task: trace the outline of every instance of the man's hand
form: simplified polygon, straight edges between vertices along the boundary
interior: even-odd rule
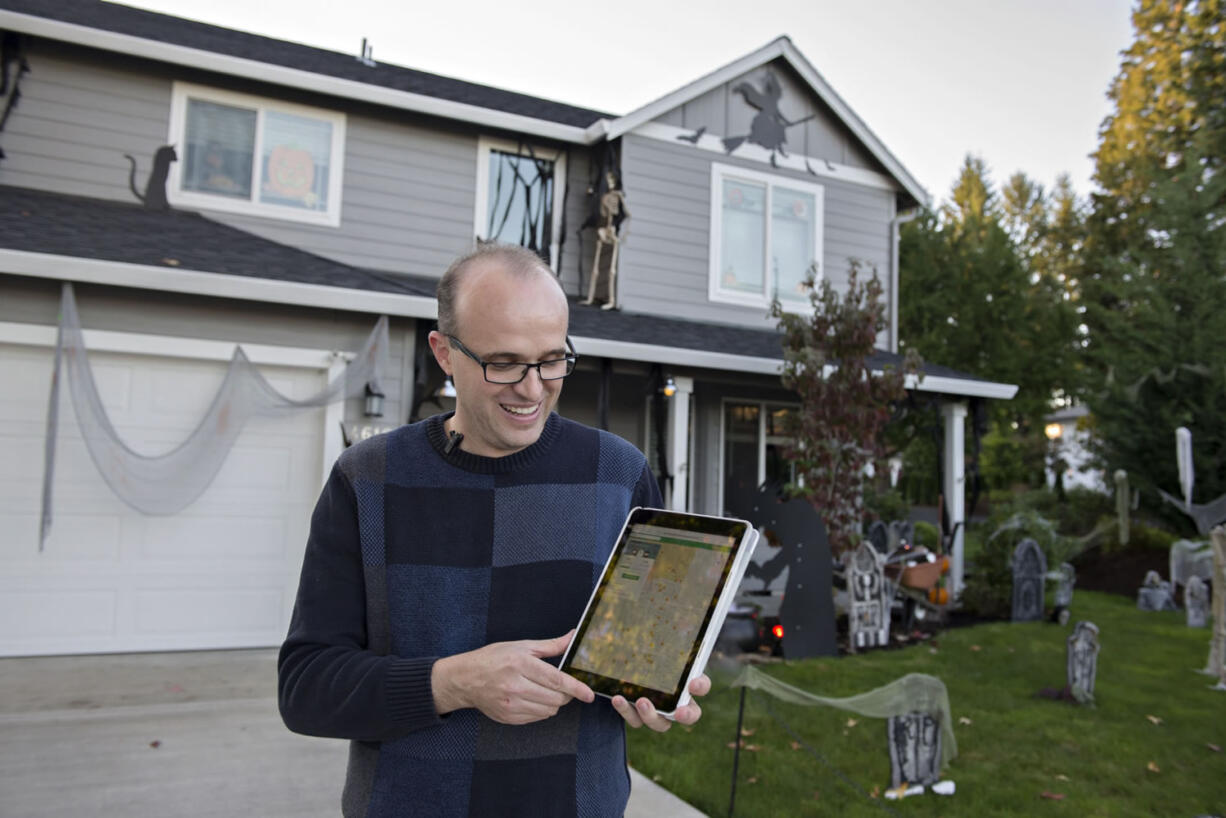
[[[586,685],[545,662],[543,658],[563,654],[574,631],[554,639],[492,643],[477,650],[437,660],[433,667],[431,680],[437,713],[442,714],[467,707],[474,707],[493,720],[508,724],[525,724],[551,717],[574,697],[588,703],[594,700],[594,693]]]
[[[673,722],[658,713],[651,702],[645,696],[632,705],[625,697],[619,695],[612,698],[613,706],[631,728],[646,726],[658,732],[664,732],[671,728]],[[692,699],[688,704],[677,709],[673,720],[684,725],[691,725],[698,721],[701,716],[701,708],[697,702]],[[690,681],[689,689],[693,698],[708,695],[711,685],[710,678],[703,674]]]

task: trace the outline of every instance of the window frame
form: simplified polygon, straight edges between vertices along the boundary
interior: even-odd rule
[[[340,227],[341,218],[346,130],[346,117],[343,113],[189,83],[175,81],[173,85],[168,140],[182,155],[172,168],[167,183],[167,199],[173,206],[218,211],[331,227]],[[186,166],[187,110],[189,98],[224,105],[256,110],[256,130],[253,148],[253,179],[251,199],[245,201],[231,197],[183,189],[182,180]],[[263,203],[258,200],[258,183],[262,158],[266,114],[271,111],[328,122],[332,127],[326,211],[308,211],[289,206]]]
[[[495,150],[500,152],[525,156],[520,148],[530,148],[537,157],[550,159],[555,164],[554,173],[552,214],[551,222],[550,269],[559,272],[560,243],[565,199],[567,164],[566,150],[535,143],[521,142],[495,137],[479,136],[477,144],[477,166],[476,193],[474,205],[474,235],[479,240],[487,240],[486,231],[488,219],[490,172],[490,152]]]
[[[757,475],[756,480],[758,486],[765,480],[767,460],[766,455],[768,445],[773,442],[777,444],[788,442],[776,436],[767,435],[767,414],[774,409],[790,409],[798,411],[802,408],[799,402],[761,400],[732,396],[725,396],[720,399],[719,418],[718,473],[717,478],[718,509],[725,509],[725,488],[727,480],[726,468],[727,424],[727,413],[729,404],[734,404],[757,407],[759,411],[757,429],[755,433],[757,450],[756,455]]]
[[[778,174],[773,174],[737,166],[715,162],[711,164],[708,294],[709,301],[734,305],[769,308],[777,291],[770,264],[772,229],[771,209],[775,187],[784,187],[814,196],[814,260],[817,264],[817,278],[820,282],[824,274],[824,186],[811,181]],[[722,185],[728,178],[766,185],[764,258],[763,263],[765,292],[761,295],[726,289],[721,284],[723,204]],[[780,300],[786,311],[790,305],[802,310],[807,307],[807,303]]]

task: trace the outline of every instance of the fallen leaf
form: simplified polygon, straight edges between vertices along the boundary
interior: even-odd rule
[[[1012,647],[1008,647],[1008,649],[1007,649],[1009,653],[1015,653],[1015,649]]]
[[[959,724],[964,725],[969,725],[973,724],[972,719],[965,717],[959,717]]]
[[[750,784],[754,784],[758,782],[758,778],[755,776],[751,776],[753,777],[748,778],[746,783]]]
[[[1153,761],[1149,761],[1147,765],[1147,770],[1154,773],[1159,773],[1160,769],[1158,765]]]
[[[734,749],[738,746],[738,743],[741,747],[745,746],[743,740],[739,742],[736,741],[732,742],[728,742],[726,745],[727,748]]]
[[[848,736],[849,734],[848,730],[843,730],[842,735],[844,736]]]
[[[1207,743],[1206,746],[1211,750],[1218,753],[1222,752],[1222,748],[1218,745],[1211,743]]]
[[[970,646],[970,650],[974,652],[978,652],[982,650],[981,646],[977,645],[974,645]]]
[[[1042,798],[1059,801],[1065,799],[1066,795],[1062,793],[1057,793],[1045,790],[1039,795]]]
[[[741,736],[745,737],[752,736],[756,732],[756,728],[743,728],[741,731]]]
[[[659,782],[662,778],[662,776],[658,775],[654,775],[651,779],[655,782]]]
[[[683,725],[682,730],[687,733],[692,733],[694,727],[690,726]]]
[[[756,752],[760,750],[760,745],[752,744],[747,744],[743,746],[746,751]]]
[[[873,790],[869,793],[869,797],[875,799],[879,797],[880,793],[880,786],[874,786]]]
[[[852,718],[848,718],[846,725],[849,728],[855,727],[858,723],[857,719]]]
[[[1152,724],[1156,725],[1160,725],[1163,723],[1163,719],[1157,716],[1147,714],[1146,717]]]
[[[800,750],[803,746],[800,742],[796,741],[792,741],[790,746],[794,750]]]
[[[154,749],[160,748],[161,744],[160,740],[151,741],[149,746]]]
[[[930,648],[929,649],[930,654],[934,654],[934,655],[938,653],[938,650],[934,647]]]
[[[820,791],[814,791],[813,795],[812,796],[813,800],[819,800],[820,798]]]
[[[1070,781],[1069,777],[1063,774],[1057,774],[1056,777],[1058,780],[1065,781]]]

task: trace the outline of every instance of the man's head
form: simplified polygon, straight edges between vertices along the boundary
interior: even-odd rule
[[[513,384],[489,383],[481,364],[463,351],[463,347],[484,362],[515,362],[534,363],[562,358],[567,354],[568,303],[555,275],[535,253],[517,246],[486,244],[452,264],[438,284],[439,330],[430,333],[429,342],[439,366],[452,377],[458,395],[453,429],[464,434],[463,448],[471,453],[498,458],[526,448],[537,440],[561,392],[562,380],[543,380],[537,369],[531,369],[521,382]]]

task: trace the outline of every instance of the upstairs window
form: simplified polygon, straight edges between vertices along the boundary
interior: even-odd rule
[[[171,166],[168,190],[172,204],[335,226],[339,226],[345,119],[341,114],[180,83],[174,85],[170,138],[178,154],[178,161]]]
[[[536,251],[556,272],[557,266],[565,181],[565,154],[560,150],[496,139],[482,138],[478,142],[478,172],[475,217],[475,235],[482,240],[516,244]]]
[[[823,187],[811,183],[720,164],[712,164],[709,298],[714,301],[764,307],[777,296],[785,307],[803,308],[808,305],[808,294],[801,285],[811,266],[822,259]]]

